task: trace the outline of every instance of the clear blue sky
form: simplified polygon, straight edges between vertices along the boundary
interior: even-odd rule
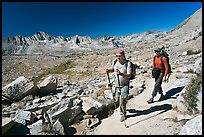
[[[76,35],[85,36],[89,36],[92,38],[97,38],[104,35],[109,36],[124,36],[135,33],[141,33],[148,30],[170,31],[182,22],[200,8],[202,7],[202,2],[2,2],[2,37],[4,38],[10,36],[23,35],[21,36],[30,37],[35,33],[39,31],[43,31],[47,33],[51,36],[62,36],[66,38]]]

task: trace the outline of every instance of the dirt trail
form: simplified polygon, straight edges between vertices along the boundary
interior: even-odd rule
[[[164,95],[172,95],[171,98],[166,99],[162,101],[158,101],[160,94],[157,94],[157,95],[154,100],[155,102],[149,105],[146,101],[150,98],[154,84],[154,79],[147,79],[146,82],[146,89],[140,94],[129,100],[127,106],[127,118],[125,122],[120,122],[120,118],[119,109],[115,110],[113,115],[107,118],[102,120],[101,124],[97,127],[93,134],[96,135],[172,135],[176,134],[180,131],[182,124],[181,122],[176,122],[176,117],[178,114],[178,112],[172,108],[172,104],[176,101],[176,97],[180,92],[182,89],[181,87],[184,85],[179,85],[178,79],[175,78],[175,74],[171,75],[169,83],[163,83],[162,86],[164,91]],[[125,123],[126,125],[128,127],[125,127]],[[177,91],[177,93],[174,92]]]

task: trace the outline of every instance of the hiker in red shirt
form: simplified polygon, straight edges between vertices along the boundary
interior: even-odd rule
[[[159,48],[157,48],[153,51],[155,51],[156,57],[155,55],[153,59],[152,70],[152,77],[155,78],[155,83],[154,88],[152,93],[152,97],[146,102],[151,103],[153,103],[154,99],[154,98],[157,94],[158,91],[159,93],[160,94],[161,94],[159,101],[161,101],[166,97],[163,95],[163,91],[161,85],[162,85],[162,81],[166,82],[167,72],[168,74],[168,67],[169,69],[166,57],[162,56],[162,58],[161,57],[161,49]],[[160,60],[162,59],[162,61]]]

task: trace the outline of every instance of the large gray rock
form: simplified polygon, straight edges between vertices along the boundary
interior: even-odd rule
[[[103,104],[96,100],[90,97],[89,97],[85,99],[84,99],[82,104],[82,108],[85,113],[89,115],[92,115],[93,113],[93,115],[100,111],[104,106]]]
[[[39,88],[41,93],[44,94],[50,93],[56,90],[57,88],[57,83],[58,81],[56,77],[52,75],[48,77],[43,80],[38,86]]]
[[[190,120],[186,122],[186,124],[184,125],[179,133],[179,135],[202,135],[202,115],[199,115]]]
[[[187,86],[190,81],[190,78],[180,78],[182,79],[178,79],[176,83],[178,84],[174,85],[176,87],[184,87],[181,91],[180,93],[179,91],[178,98],[175,94],[175,97],[177,97],[175,102],[172,102],[172,107],[178,111],[182,113],[184,113],[188,112],[187,106],[183,103],[185,102],[183,95],[186,91],[186,84]]]
[[[77,115],[81,113],[82,109],[80,105],[79,107],[78,104],[76,100],[77,99],[70,98],[66,98],[64,99],[63,99],[57,104],[51,108],[44,114],[45,122],[51,125],[52,128],[53,126],[53,125],[58,118],[60,122],[63,126],[69,126],[73,121]]]
[[[33,123],[35,116],[32,112],[26,111],[20,109],[19,108],[16,112],[15,116],[14,121],[23,125],[27,125],[27,122],[32,123]]]
[[[3,87],[2,91],[2,95],[8,99],[10,99],[18,101],[22,99],[26,96],[30,94],[35,94],[33,93],[37,92],[37,87],[38,86],[34,85],[33,81],[32,81],[28,79],[23,76],[22,76],[18,78],[14,81],[4,87]]]
[[[190,71],[193,71],[194,73],[201,74],[202,72],[202,57],[200,57],[196,59],[194,64],[190,64],[180,67],[179,66],[176,70],[181,72],[186,73]]]
[[[31,125],[27,126],[30,130],[31,135],[41,135],[42,134],[43,124],[43,120],[41,120],[43,119],[39,120]]]
[[[64,127],[63,126],[58,119],[53,125],[53,129],[57,134],[61,135],[65,135]]]

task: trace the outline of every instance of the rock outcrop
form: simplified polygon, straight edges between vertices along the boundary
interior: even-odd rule
[[[202,135],[202,115],[199,115],[197,116],[186,122],[186,123],[182,128],[179,134],[180,135]]]

